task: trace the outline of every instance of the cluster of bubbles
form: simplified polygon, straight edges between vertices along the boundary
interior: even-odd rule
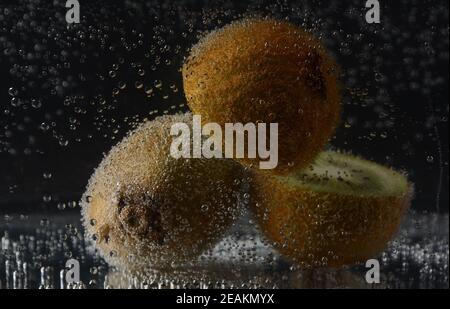
[[[83,289],[97,288],[156,289],[197,288],[205,289],[224,288],[448,288],[449,260],[448,217],[428,216],[413,212],[401,230],[400,235],[379,258],[381,269],[381,284],[368,284],[365,280],[367,269],[362,266],[358,266],[332,270],[328,269],[303,269],[291,264],[275,252],[267,241],[261,238],[251,219],[247,218],[241,219],[227,237],[203,255],[192,265],[175,268],[168,272],[154,270],[141,273],[123,271],[107,265],[97,253],[87,250],[79,225],[71,225],[71,216],[63,220],[56,218],[26,224],[26,231],[11,229],[11,234],[7,231],[1,236],[0,273],[0,288]],[[81,265],[81,281],[73,283],[65,280],[68,269],[64,264],[70,259],[76,259]],[[9,226],[22,218],[9,218],[5,226]],[[421,238],[423,232],[435,235],[428,238]],[[429,226],[425,232],[416,226]]]
[[[66,271],[65,264],[67,260],[77,259],[81,265],[93,265],[89,270],[92,277],[87,285],[97,286],[95,275],[100,274],[107,269],[103,262],[97,257],[87,254],[84,238],[79,226],[68,221],[64,224],[60,221],[47,218],[39,220],[27,218],[23,216],[16,218],[12,216],[4,216],[5,227],[2,223],[3,234],[1,235],[0,272],[0,288],[17,289],[38,288],[42,289],[61,288],[78,288],[83,285],[79,282],[68,285],[66,281]],[[23,230],[19,232],[9,226],[19,226]]]
[[[3,130],[0,134],[2,151],[19,152],[12,140],[26,134],[29,140],[24,151],[33,152],[33,143],[39,131],[52,135],[62,147],[94,137],[97,130],[102,138],[113,139],[145,117],[184,108],[178,70],[190,46],[195,43],[200,33],[223,25],[232,20],[255,14],[267,15],[289,20],[306,28],[322,39],[345,68],[342,73],[346,94],[347,113],[344,120],[342,137],[348,144],[373,142],[378,143],[400,139],[403,152],[416,152],[421,148],[420,142],[427,138],[423,132],[423,123],[430,132],[430,138],[436,139],[433,127],[448,120],[448,106],[435,104],[432,98],[444,95],[446,80],[441,64],[448,62],[448,18],[444,4],[438,2],[429,4],[426,10],[420,11],[407,1],[393,8],[386,8],[380,25],[368,24],[365,19],[366,8],[356,0],[341,8],[336,1],[325,6],[319,0],[300,4],[251,1],[246,5],[227,5],[216,0],[200,8],[190,3],[160,4],[155,1],[127,1],[121,6],[102,1],[83,5],[81,23],[68,26],[65,20],[65,7],[58,1],[21,0],[13,5],[3,5],[0,9],[0,27],[5,30],[0,37],[2,72],[7,74],[2,90],[9,95],[10,104],[3,107]],[[416,131],[414,140],[401,135],[404,122],[412,122]],[[419,107],[410,107],[407,101],[415,95],[426,96],[429,100]],[[437,153],[435,148],[424,155],[423,159],[432,164]],[[423,109],[425,119],[413,118],[410,109]],[[368,115],[359,120],[355,115]],[[95,122],[87,124],[93,117]]]

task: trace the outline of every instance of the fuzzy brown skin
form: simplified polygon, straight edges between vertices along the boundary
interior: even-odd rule
[[[295,186],[287,184],[284,177],[273,177],[254,171],[251,189],[252,203],[252,209],[264,234],[282,254],[303,266],[310,267],[337,267],[365,262],[381,252],[397,230],[405,212],[409,206],[413,191],[411,186],[407,186],[403,192],[397,196],[362,196],[357,190],[352,194],[341,194],[334,192],[318,192],[303,186]]]
[[[111,150],[91,177],[83,202],[84,224],[88,234],[96,240],[96,246],[109,263],[123,268],[142,271],[147,267],[158,268],[193,260],[218,240],[239,214],[238,199],[243,172],[241,166],[231,160],[207,159],[175,159],[170,156],[170,146],[172,139],[170,132],[171,123],[180,122],[191,122],[191,114],[160,117],[151,122],[145,123]]]
[[[339,120],[341,100],[336,63],[329,57],[319,41],[303,30],[289,23],[271,20],[251,19],[233,23],[208,35],[195,46],[183,67],[184,89],[188,104],[194,114],[200,114],[204,122],[229,123],[255,123],[259,122],[279,124],[279,157],[278,168],[269,171],[278,174],[283,174],[304,167],[311,162],[331,136]],[[261,159],[239,159],[243,164],[257,166]]]

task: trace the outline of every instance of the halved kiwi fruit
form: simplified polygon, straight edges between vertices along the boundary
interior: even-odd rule
[[[335,267],[362,262],[375,256],[384,249],[389,240],[393,237],[410,202],[413,192],[412,186],[402,174],[377,164],[346,154],[328,151],[320,154],[312,165],[302,171],[283,176],[270,176],[253,170],[252,193],[252,208],[264,234],[282,254],[303,266],[328,266]]]
[[[198,44],[194,46],[182,69],[185,95],[189,106],[193,113],[200,114],[205,122],[214,122],[220,124],[223,130],[225,123],[278,123],[278,166],[269,173],[283,174],[307,166],[323,148],[324,144],[329,140],[340,118],[341,99],[337,65],[318,39],[306,31],[291,23],[270,19],[252,18],[234,22],[205,36]],[[237,159],[248,166],[258,166],[258,162],[266,160],[257,156],[255,159],[249,158]]]
[[[243,168],[233,161],[225,159],[174,159],[170,154],[170,146],[173,138],[170,134],[171,125],[180,122],[190,124],[192,120],[192,114],[159,117],[143,124],[112,149],[104,159],[91,178],[82,202],[82,210],[87,234],[94,239],[96,247],[110,264],[133,270],[142,270],[146,267],[163,268],[193,260],[220,238],[239,213],[239,197],[243,175]]]

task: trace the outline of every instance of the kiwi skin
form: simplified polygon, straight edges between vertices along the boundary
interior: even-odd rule
[[[109,264],[133,271],[142,271],[146,268],[165,268],[194,260],[198,256],[220,239],[240,212],[238,199],[244,172],[240,165],[229,159],[175,159],[170,156],[170,146],[172,139],[170,132],[171,123],[180,122],[189,123],[193,117],[189,114],[158,117],[153,121],[144,123],[111,150],[98,167],[90,180],[82,201],[83,222],[88,236],[95,240],[95,246]]]
[[[279,174],[306,167],[315,157],[332,135],[340,117],[341,101],[340,86],[338,80],[338,67],[319,41],[310,34],[298,27],[287,22],[270,19],[244,19],[230,24],[205,36],[198,44],[194,46],[182,69],[185,95],[189,106],[194,114],[200,114],[204,122],[217,122],[224,127],[224,123],[278,123],[279,144],[278,159],[278,167],[267,172]],[[248,166],[257,167],[262,158],[237,160]]]
[[[284,177],[275,177],[253,170],[252,175],[251,193],[252,199],[251,208],[264,235],[284,256],[303,267],[338,267],[360,263],[364,263],[381,252],[397,231],[405,212],[409,207],[413,193],[413,188],[411,184],[407,184],[405,191],[395,196],[363,196],[356,192],[352,194],[342,194],[334,192],[325,192],[314,191],[304,186],[292,186],[286,183]],[[398,176],[398,172],[390,171]]]

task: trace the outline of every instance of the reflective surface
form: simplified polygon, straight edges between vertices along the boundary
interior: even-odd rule
[[[253,222],[248,216],[236,225],[230,233],[209,252],[190,265],[170,269],[169,271],[155,270],[145,274],[135,275],[120,271],[108,266],[89,246],[83,237],[77,213],[69,215],[55,215],[44,217],[39,215],[19,216],[4,215],[0,227],[2,235],[2,251],[0,255],[0,280],[2,288],[61,288],[61,275],[65,276],[63,271],[67,260],[73,258],[80,262],[82,284],[63,284],[64,288],[262,288],[448,288],[449,228],[449,215],[442,215],[410,213],[406,219],[396,239],[392,242],[387,250],[378,257],[381,268],[381,283],[373,285],[367,284],[365,278],[368,269],[361,265],[340,269],[300,269],[279,256],[259,235],[258,231],[253,229]]]

